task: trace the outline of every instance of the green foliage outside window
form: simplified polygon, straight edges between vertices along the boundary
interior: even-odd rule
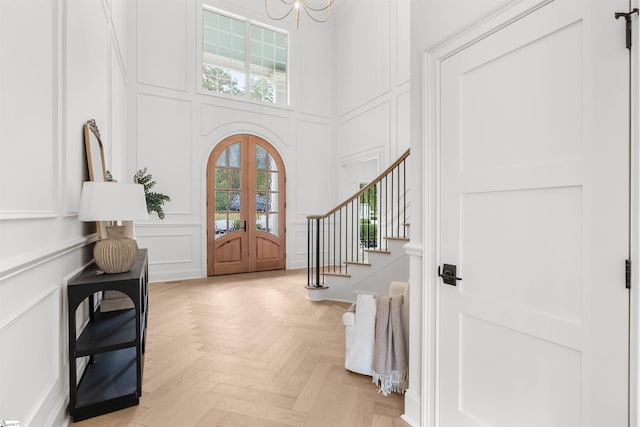
[[[365,218],[360,218],[360,240],[363,247],[368,248],[377,247],[377,225],[371,223],[369,219]]]
[[[257,100],[261,101],[274,102],[273,93],[273,88],[271,82],[265,78],[260,79],[251,81],[251,88],[250,95],[251,99]]]
[[[213,92],[236,95],[244,95],[244,90],[239,85],[239,83],[233,78],[229,72],[221,68],[205,64],[203,67],[203,79],[202,83],[203,87]]]
[[[370,213],[373,220],[377,215],[377,187],[374,185],[361,194],[360,199],[360,203],[369,205]],[[368,184],[363,183],[359,185],[362,190]]]

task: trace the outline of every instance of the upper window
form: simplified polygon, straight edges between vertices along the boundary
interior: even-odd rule
[[[208,91],[245,97],[250,99],[284,105],[288,105],[287,80],[287,35],[256,24],[242,18],[232,17],[208,10],[203,10],[202,79],[202,87]]]

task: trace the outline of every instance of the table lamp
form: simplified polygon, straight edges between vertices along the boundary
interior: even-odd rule
[[[93,255],[98,268],[106,273],[121,273],[129,271],[137,259],[138,247],[135,241],[124,236],[124,226],[118,225],[118,221],[142,219],[148,219],[144,190],[143,186],[139,184],[129,184],[110,182],[87,181],[83,183],[80,204],[79,219],[86,222],[93,221],[107,221],[107,238],[98,241],[94,246]]]

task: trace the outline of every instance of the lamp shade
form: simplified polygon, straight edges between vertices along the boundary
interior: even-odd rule
[[[83,183],[80,203],[79,216],[80,221],[107,221],[130,220],[148,219],[144,189],[141,184],[129,184],[110,182],[104,182],[87,181]]]

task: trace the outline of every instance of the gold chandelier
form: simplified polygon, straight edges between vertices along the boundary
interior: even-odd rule
[[[295,10],[296,28],[300,27],[299,26],[300,9],[303,9],[310,18],[316,22],[323,23],[327,21],[330,15],[331,7],[334,0],[327,0],[326,6],[315,6],[313,0],[278,0],[282,4],[281,9],[285,12],[279,17],[272,15],[269,11],[269,1],[265,0],[265,10],[268,17],[274,20],[282,20],[286,18]]]

